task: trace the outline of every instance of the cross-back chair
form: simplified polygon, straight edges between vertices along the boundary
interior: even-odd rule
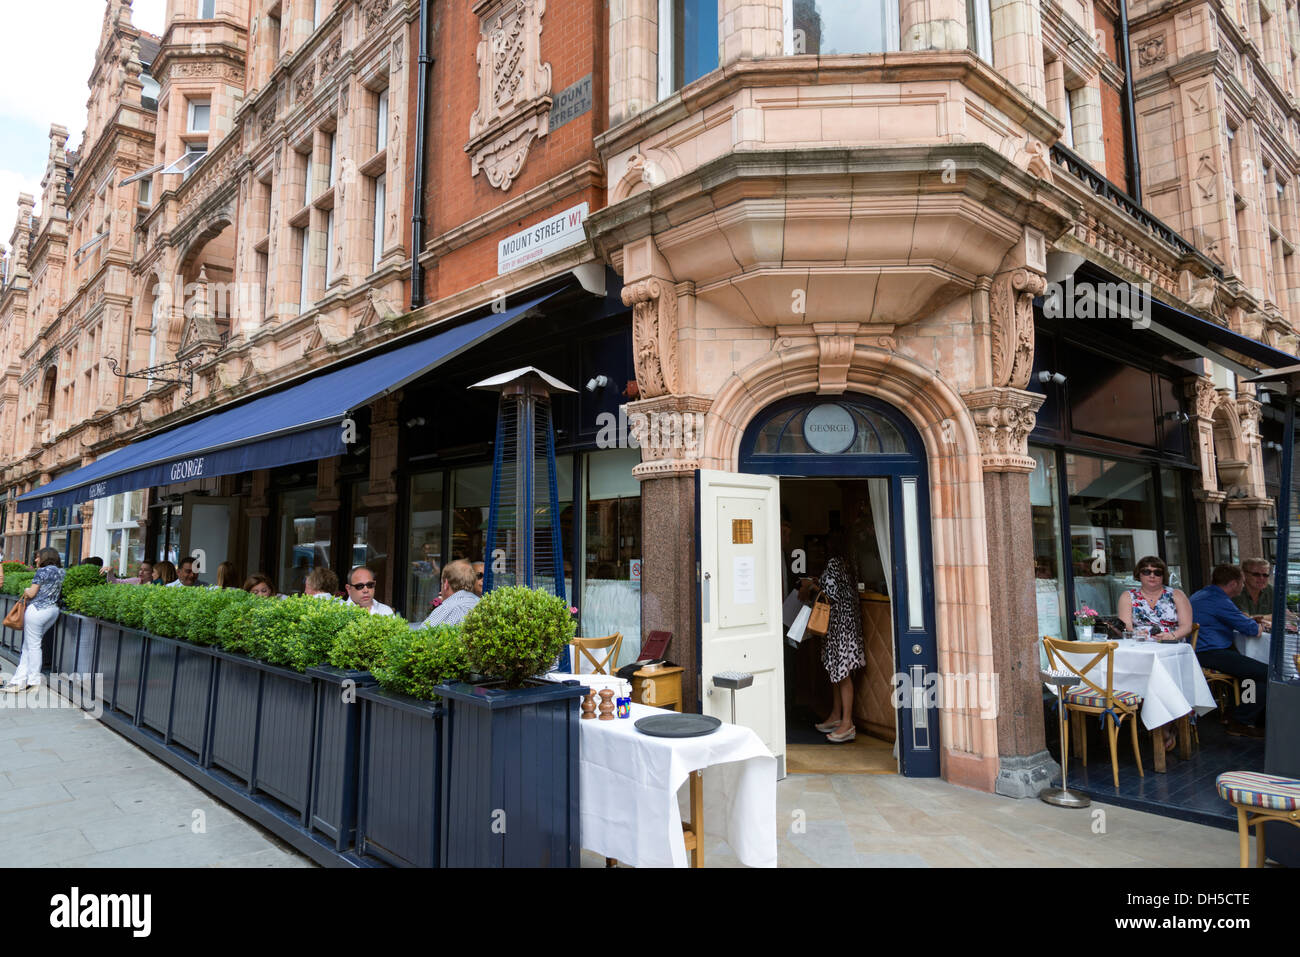
[[[1144,699],[1134,692],[1116,691],[1113,683],[1115,641],[1097,642],[1067,641],[1044,636],[1043,641],[1050,669],[1057,671],[1069,671],[1079,677],[1080,684],[1063,692],[1059,706],[1066,708],[1072,733],[1083,765],[1087,766],[1086,730],[1084,723],[1087,715],[1103,715],[1108,734],[1114,785],[1118,787],[1117,739],[1120,724],[1129,717],[1133,749],[1140,776],[1144,776],[1139,745],[1137,718]],[[1097,681],[1093,671],[1102,660],[1106,662],[1104,684]],[[1069,761],[1067,753],[1062,755],[1063,765]]]

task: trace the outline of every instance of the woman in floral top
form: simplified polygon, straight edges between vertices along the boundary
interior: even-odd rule
[[[59,612],[58,603],[64,576],[59,554],[55,549],[46,547],[38,552],[37,569],[31,586],[22,593],[29,600],[24,616],[24,637],[20,659],[10,682],[4,690],[8,692],[19,692],[39,685],[42,665],[42,643],[44,634],[57,618]]]
[[[1144,556],[1136,565],[1135,577],[1140,585],[1120,595],[1117,613],[1127,629],[1149,627],[1151,636],[1163,640],[1179,640],[1187,638],[1193,629],[1193,615],[1189,599],[1182,591],[1166,584],[1168,577],[1168,566],[1157,556]],[[1172,724],[1167,724],[1164,733],[1166,750],[1172,750],[1176,743]]]

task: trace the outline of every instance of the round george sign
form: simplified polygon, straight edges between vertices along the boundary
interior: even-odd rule
[[[826,403],[814,407],[805,416],[803,432],[807,444],[816,452],[822,454],[841,454],[852,447],[856,439],[857,426],[850,412],[841,405],[834,403]]]

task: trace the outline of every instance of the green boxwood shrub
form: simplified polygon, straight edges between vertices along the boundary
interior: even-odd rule
[[[62,595],[65,606],[69,606],[74,595],[82,589],[106,584],[106,579],[97,566],[91,565],[77,565],[66,570],[62,586]]]
[[[340,631],[329,652],[328,661],[337,668],[356,670],[371,670],[381,659],[385,641],[411,632],[409,624],[399,616],[365,615],[349,623]]]
[[[296,613],[295,629],[283,651],[283,663],[301,672],[307,668],[325,663],[338,636],[351,623],[370,617],[368,612],[356,606],[341,601],[305,596],[285,598],[282,603],[293,605]]]
[[[25,572],[17,571],[13,573],[6,573],[2,590],[4,594],[16,596],[26,589],[31,586],[35,573],[31,571]]]
[[[142,626],[145,631],[164,637],[184,639],[194,588],[166,588],[150,586],[143,600],[143,617]],[[121,587],[143,589],[144,586],[128,586]]]
[[[244,603],[257,596],[236,588],[212,589],[194,587],[171,590],[189,592],[193,597],[188,599],[187,622],[184,637],[191,642],[203,645],[218,645],[218,625],[222,614],[233,605]]]
[[[138,629],[144,628],[144,618],[147,602],[158,589],[139,585],[119,584],[111,586],[113,590],[106,602],[106,616],[127,628]]]
[[[35,571],[31,567],[20,561],[3,561],[0,566],[6,576],[13,572],[26,572]]]
[[[107,584],[100,584],[93,586],[80,588],[66,596],[65,605],[70,612],[91,617],[104,618],[103,609],[105,601],[112,593],[112,588],[119,587]]]
[[[438,700],[434,690],[440,683],[464,680],[470,674],[460,626],[444,624],[412,631],[408,628],[405,634],[393,633],[385,636],[379,662],[372,666],[371,671],[384,689],[424,700]]]
[[[468,665],[472,672],[503,680],[510,687],[520,687],[525,680],[547,670],[576,633],[576,623],[565,600],[540,590],[516,586],[494,588],[470,611],[463,623],[462,629]]]
[[[259,609],[277,599],[247,594],[249,599],[231,602],[218,616],[216,627],[217,644],[225,650],[233,653],[252,654],[256,624],[255,617]]]

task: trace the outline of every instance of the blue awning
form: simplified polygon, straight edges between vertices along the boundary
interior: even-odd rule
[[[133,443],[17,498],[19,513],[61,508],[132,490],[321,459],[346,453],[343,424],[348,414],[418,378],[478,342],[508,326],[555,293],[550,293],[499,313],[483,316],[418,341],[312,376],[292,386],[213,413]]]

